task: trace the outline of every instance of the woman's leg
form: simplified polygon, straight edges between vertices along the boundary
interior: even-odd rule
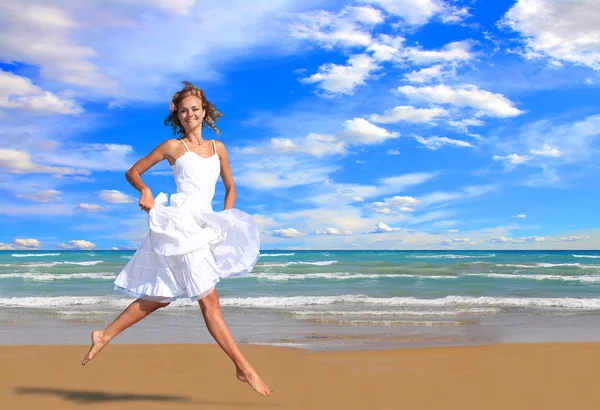
[[[160,308],[168,306],[170,303],[163,303],[142,299],[137,299],[126,308],[109,326],[102,330],[97,330],[93,331],[91,336],[92,344],[88,353],[82,361],[82,366],[92,359],[115,337],[124,330],[143,319],[153,312]]]
[[[256,391],[262,395],[271,395],[273,392],[264,382],[242,354],[236,344],[224,320],[220,307],[219,297],[215,289],[209,295],[199,300],[199,302],[205,322],[210,333],[218,344],[231,359],[235,364],[237,372],[237,376],[240,381],[246,382]]]

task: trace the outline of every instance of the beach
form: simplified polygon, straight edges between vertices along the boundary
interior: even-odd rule
[[[88,349],[85,345],[19,346],[0,346],[0,400],[4,409],[63,409],[80,408],[119,409],[182,409],[191,408],[227,410],[244,408],[306,410],[329,409],[409,410],[474,409],[581,410],[598,408],[596,372],[600,365],[600,343],[540,343],[397,349],[309,352],[302,349],[271,346],[241,345],[242,352],[251,360],[275,393],[272,397],[260,397],[245,384],[235,380],[234,367],[215,344],[110,345],[84,368],[79,362]]]

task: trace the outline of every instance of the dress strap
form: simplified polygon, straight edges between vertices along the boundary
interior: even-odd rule
[[[212,141],[214,150],[214,154],[216,155],[217,153],[216,149],[215,140],[213,139]]]
[[[188,152],[190,151],[190,150],[187,145],[183,139],[181,139],[182,142]]]

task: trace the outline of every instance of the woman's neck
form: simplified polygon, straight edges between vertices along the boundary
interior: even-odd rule
[[[194,142],[200,145],[203,141],[202,133],[200,128],[185,133],[185,137]]]

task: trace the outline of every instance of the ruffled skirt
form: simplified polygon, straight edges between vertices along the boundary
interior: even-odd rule
[[[195,301],[211,293],[221,278],[243,275],[251,271],[259,258],[260,239],[258,227],[250,215],[237,209],[230,209],[219,212],[208,210],[204,212],[195,211],[175,206],[166,206],[166,195],[161,193],[157,197],[148,217],[150,231],[143,243],[117,277],[115,281],[115,288],[137,298],[142,298],[159,302],[168,302],[181,298],[189,298]]]

